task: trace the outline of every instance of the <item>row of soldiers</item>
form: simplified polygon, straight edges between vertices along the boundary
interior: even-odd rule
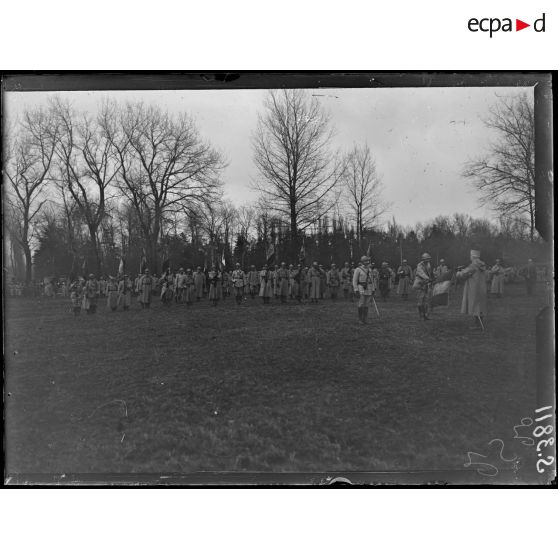
[[[266,305],[274,297],[286,304],[288,298],[315,303],[324,298],[326,291],[332,300],[341,297],[352,300],[359,295],[359,304],[363,307],[363,300],[360,296],[359,281],[354,277],[362,266],[363,259],[357,268],[347,262],[340,270],[333,263],[328,271],[316,261],[310,266],[297,265],[264,266],[259,272],[253,265],[248,272],[243,271],[238,262],[232,272],[222,271],[215,265],[206,273],[199,266],[196,270],[180,268],[175,274],[168,270],[159,278],[153,275],[146,269],[133,280],[126,274],[118,278],[112,277],[98,280],[91,274],[87,280],[81,279],[72,283],[69,290],[75,314],[83,308],[89,313],[95,313],[99,296],[106,296],[108,308],[114,311],[121,306],[125,310],[130,308],[133,294],[138,295],[138,300],[143,308],[149,308],[154,297],[160,292],[160,299],[165,305],[174,302],[191,304],[204,298],[206,294],[213,305],[232,293],[239,306],[248,295],[254,298],[259,295]],[[412,289],[417,290],[417,278],[424,270],[423,265],[425,261],[424,256],[414,271],[404,258],[396,272],[385,261],[378,267],[367,256],[367,289],[372,297],[378,293],[384,302],[397,282],[397,293],[406,301]],[[487,274],[484,279],[491,282],[491,292],[500,297],[503,292],[505,269],[499,259]],[[431,259],[428,255],[428,272],[431,284],[447,275],[451,271],[443,258],[435,268],[431,264]],[[424,301],[419,304],[421,316],[426,319],[428,304]]]

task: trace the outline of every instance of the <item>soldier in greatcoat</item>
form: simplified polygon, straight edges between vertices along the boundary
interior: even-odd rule
[[[118,283],[115,277],[109,276],[108,280],[107,280],[105,289],[107,297],[107,308],[109,308],[113,311],[117,311],[118,301]]]
[[[487,282],[486,277],[487,269],[486,265],[480,258],[480,251],[476,250],[471,250],[470,255],[471,262],[466,268],[458,270],[456,275],[457,281],[465,281],[462,302],[461,313],[467,314],[473,316],[476,325],[480,325],[484,329],[482,319],[487,313]]]
[[[270,300],[273,293],[272,276],[272,272],[268,268],[267,264],[265,264],[259,274],[260,280],[260,288],[259,295],[263,300],[263,304],[269,304]]]
[[[183,283],[183,291],[182,295],[183,297],[183,301],[189,306],[193,303],[195,295],[195,284],[192,269],[188,268],[184,276]]]
[[[330,269],[327,273],[327,286],[329,290],[331,299],[336,300],[341,283],[341,277],[339,271],[333,262]]]
[[[244,289],[246,280],[244,272],[241,268],[240,263],[236,263],[235,269],[232,273],[231,278],[236,302],[239,306],[241,304],[244,296]]]
[[[140,277],[138,284],[139,290],[139,295],[138,299],[143,309],[144,308],[149,308],[152,300],[153,278],[151,275],[150,271],[147,267],[143,273]]]
[[[223,296],[223,287],[222,289],[223,281],[223,275],[219,269],[213,264],[208,274],[209,292],[209,299],[213,305],[213,306],[217,306],[218,302]]]
[[[434,278],[434,271],[431,264],[431,257],[428,253],[424,253],[421,257],[421,260],[417,266],[413,285],[413,289],[417,292],[417,306],[420,318],[427,321],[430,307],[430,300]]]
[[[406,259],[403,259],[402,262],[397,271],[397,274],[399,278],[398,289],[398,293],[402,298],[403,300],[407,300],[412,280],[412,275],[413,275],[411,266],[408,264]]]
[[[195,289],[195,296],[197,301],[200,301],[203,296],[206,284],[206,277],[201,268],[198,266],[193,274],[194,283]]]
[[[367,319],[369,308],[370,300],[373,295],[373,280],[370,267],[370,258],[367,256],[362,256],[361,259],[360,264],[355,270],[353,276],[353,288],[354,292],[359,298],[357,305],[359,321],[364,324],[367,323]]]
[[[280,299],[282,304],[286,303],[289,292],[289,284],[290,274],[285,262],[282,262],[279,268],[276,273],[277,289]]]
[[[97,306],[99,294],[99,284],[94,275],[95,274],[90,274],[88,279],[85,284],[83,291],[83,307],[88,314],[92,314],[96,313]]]
[[[174,282],[174,294],[176,302],[183,303],[185,298],[184,293],[185,287],[184,283],[186,275],[183,267],[180,267],[175,277]]]
[[[118,290],[119,304],[121,303],[124,311],[128,310],[131,305],[131,298],[132,294],[133,284],[128,275],[124,274],[118,284]]]
[[[317,303],[321,293],[321,281],[322,275],[317,262],[314,261],[307,274],[307,280],[309,284],[309,297],[311,303]]]
[[[248,274],[248,278],[249,292],[251,297],[254,298],[258,294],[260,286],[260,277],[254,265],[251,265]]]

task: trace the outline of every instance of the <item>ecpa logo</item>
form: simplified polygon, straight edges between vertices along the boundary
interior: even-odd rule
[[[472,32],[488,32],[491,39],[495,32],[507,32],[520,31],[529,27],[532,25],[519,19],[515,18],[515,30],[513,27],[512,18],[484,18],[480,19],[476,18],[471,18],[468,22],[468,29]],[[534,21],[532,27],[535,32],[545,32],[545,12],[542,16]]]

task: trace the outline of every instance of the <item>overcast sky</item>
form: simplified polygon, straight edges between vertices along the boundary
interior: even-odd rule
[[[391,204],[388,219],[393,216],[398,223],[409,226],[441,214],[466,213],[476,217],[493,217],[488,208],[479,207],[477,194],[461,175],[464,162],[485,151],[493,137],[481,121],[490,106],[496,103],[499,97],[508,97],[524,92],[524,88],[490,88],[325,89],[309,90],[330,114],[336,133],[333,147],[348,151],[354,143],[367,142],[375,158],[384,186],[384,198]],[[256,177],[256,170],[252,160],[251,135],[256,126],[258,111],[263,111],[263,100],[268,92],[264,90],[198,90],[194,91],[137,91],[61,92],[61,96],[70,99],[76,109],[94,112],[101,98],[110,97],[118,101],[142,101],[157,104],[173,112],[185,111],[194,116],[201,134],[224,153],[230,164],[223,175],[226,196],[238,205],[255,200],[258,194],[250,189],[251,178]],[[30,93],[6,92],[4,98],[4,111],[9,120],[16,117],[26,108],[33,108],[44,103],[51,93],[37,92]]]

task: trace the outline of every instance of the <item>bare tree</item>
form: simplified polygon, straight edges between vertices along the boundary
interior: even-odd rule
[[[258,125],[252,140],[255,163],[261,177],[255,186],[262,194],[267,204],[285,217],[289,224],[293,247],[297,251],[298,231],[303,230],[329,212],[335,203],[334,192],[342,172],[342,162],[329,150],[333,132],[329,117],[322,109],[317,99],[300,90],[271,91],[265,102],[265,113],[258,116]]]
[[[104,120],[103,129],[115,149],[119,163],[118,182],[121,191],[131,203],[137,214],[148,250],[151,265],[156,271],[158,263],[157,244],[161,236],[164,219],[170,214],[181,211],[187,214],[194,206],[210,203],[218,198],[221,184],[218,176],[226,164],[220,153],[201,139],[193,121],[184,113],[173,119],[169,114],[154,106],[145,106],[140,103],[118,107],[111,105],[112,117]]]
[[[468,162],[465,167],[464,176],[470,179],[481,194],[481,202],[491,205],[499,214],[523,219],[529,226],[529,237],[532,242],[535,236],[535,138],[533,105],[525,93],[509,101],[501,100],[499,104],[491,108],[489,117],[484,121],[487,127],[497,132],[499,137],[492,143],[486,156]]]
[[[21,125],[14,131],[17,135],[11,142],[7,142],[5,172],[7,182],[10,187],[6,200],[9,210],[6,215],[6,224],[12,237],[22,248],[25,259],[25,281],[27,285],[32,281],[32,244],[35,223],[43,206],[47,200],[45,193],[53,161],[58,133],[58,129],[50,114],[45,110],[25,111]]]
[[[382,187],[375,163],[368,145],[356,146],[346,155],[342,183],[347,194],[347,202],[356,224],[356,230],[357,240],[361,240],[364,230],[372,226],[387,211],[387,205],[382,199]]]
[[[95,260],[97,273],[101,274],[101,255],[100,242],[101,226],[106,216],[106,205],[109,194],[109,189],[114,183],[119,166],[114,154],[112,145],[104,131],[103,122],[108,116],[103,110],[95,120],[86,115],[75,112],[67,102],[55,97],[51,102],[51,109],[57,120],[60,128],[60,137],[57,143],[57,154],[60,162],[57,183],[60,188],[69,194],[79,209],[81,215],[86,222],[89,233],[92,252]]]

